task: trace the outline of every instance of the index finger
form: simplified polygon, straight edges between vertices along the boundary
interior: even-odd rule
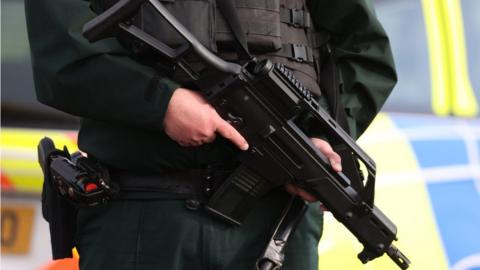
[[[217,114],[216,123],[216,130],[220,135],[229,140],[239,148],[244,151],[248,149],[250,147],[249,146],[245,138],[232,126],[226,121],[219,116]]]

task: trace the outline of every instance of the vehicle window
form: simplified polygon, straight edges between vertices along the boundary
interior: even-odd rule
[[[468,58],[469,75],[477,100],[477,104],[480,104],[480,54],[479,50],[480,46],[480,18],[479,14],[480,8],[480,1],[476,0],[462,0],[461,3],[463,11],[466,44],[467,48]]]
[[[376,1],[376,11],[378,16],[389,36],[396,65],[399,80],[393,92],[387,101],[383,109],[387,111],[416,112],[423,113],[432,113],[431,105],[430,101],[431,97],[430,88],[431,90],[427,39],[422,9],[421,1],[417,0],[406,0],[402,1]]]

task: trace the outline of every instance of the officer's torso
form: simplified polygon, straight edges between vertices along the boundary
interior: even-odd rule
[[[314,31],[312,22],[304,0],[235,0],[237,14],[247,40],[249,52],[260,59],[267,58],[285,65],[291,69],[299,80],[314,93],[320,94],[317,72],[319,39]],[[186,148],[180,146],[161,132],[135,130],[113,125],[109,126],[92,120],[85,120],[82,128],[87,135],[80,139],[84,147],[100,154],[99,159],[115,167],[129,167],[139,170],[150,170],[196,168],[230,161],[236,155],[236,149],[224,140],[218,139],[213,143],[199,147]],[[162,0],[162,4],[205,46],[226,60],[238,61],[237,49],[238,45],[224,17],[213,0]],[[134,19],[132,23],[169,46],[178,47],[186,42],[173,30],[171,26],[160,17],[151,6],[145,5]],[[188,84],[189,78],[183,72],[169,70],[172,65],[158,57],[147,47],[131,40],[120,40],[136,54],[140,60],[145,60],[177,82]],[[107,8],[95,6],[101,4],[107,5],[116,0],[93,1],[94,8],[101,10]],[[186,58],[190,60],[196,68],[202,67],[195,56],[190,55]],[[122,158],[122,153],[137,153],[144,157],[139,159],[137,155]],[[110,139],[121,135],[123,143],[117,146],[118,141]],[[94,131],[96,135],[90,135]]]

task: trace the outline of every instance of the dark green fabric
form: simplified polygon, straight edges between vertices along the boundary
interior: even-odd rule
[[[69,1],[59,0],[39,1],[27,0],[25,4],[34,75],[38,99],[43,103],[69,113],[82,117],[82,123],[79,135],[79,148],[112,167],[135,170],[161,171],[166,168],[198,168],[214,163],[219,163],[232,158],[232,147],[221,139],[212,144],[196,148],[186,148],[180,146],[165,135],[162,129],[163,116],[172,93],[179,85],[155,72],[152,68],[135,62],[114,38],[91,44],[81,36],[81,29],[84,23],[95,16],[86,1]]]
[[[26,14],[33,67],[38,99],[42,102],[66,112],[83,117],[123,125],[129,125],[137,127],[160,130],[165,109],[174,88],[178,86],[173,83],[159,78],[152,68],[137,63],[128,57],[128,53],[113,39],[108,39],[91,45],[81,34],[82,25],[96,15],[89,8],[88,2],[78,0],[74,1],[52,0],[53,1],[26,1]],[[145,98],[151,91],[162,95],[157,98],[159,104],[147,102]],[[159,88],[159,83],[170,87]]]
[[[207,146],[194,148],[181,147],[166,136],[162,130],[162,123],[168,102],[173,92],[179,85],[158,74],[151,68],[133,61],[115,39],[110,39],[90,44],[81,36],[81,29],[84,23],[94,16],[86,1],[76,0],[54,0],[44,1],[26,0],[26,14],[38,100],[46,104],[83,118],[78,147],[114,167],[138,170],[160,171],[166,168],[198,168],[210,163],[219,163],[231,159],[235,151],[227,142],[219,140]],[[335,52],[345,84],[342,100],[350,117],[350,124],[355,137],[360,135],[375,116],[390,92],[396,80],[388,39],[376,17],[370,1],[339,0],[335,1],[308,1],[312,17],[318,26],[331,31],[336,48]]]
[[[333,1],[307,0],[313,19],[317,26],[330,32],[335,56],[340,69],[344,84],[342,96],[342,102],[346,110],[352,135],[354,138],[358,138],[366,129],[380,109],[393,89],[397,79],[388,37],[376,16],[372,0],[337,0]]]
[[[237,270],[245,270],[252,269],[255,262],[264,249],[275,222],[281,211],[281,207],[289,198],[283,190],[264,198],[252,212],[241,227],[233,226],[213,218],[202,210],[192,211],[186,209],[184,201],[116,201],[104,206],[80,209],[78,223],[77,248],[80,255],[81,270],[150,270],[157,269],[180,270],[218,270],[222,269]],[[318,269],[318,258],[316,249],[321,233],[322,217],[318,203],[310,204],[306,217],[299,226],[300,233],[294,235],[287,249],[285,266],[283,270]]]
[[[236,151],[229,143],[218,137],[214,143],[194,148],[181,147],[166,136],[162,129],[164,115],[173,91],[180,86],[149,67],[134,61],[114,38],[90,44],[80,35],[83,24],[96,15],[89,9],[87,0],[25,0],[27,22],[37,94],[41,102],[83,118],[79,138],[79,148],[109,165],[123,169],[154,172],[169,169],[195,168],[231,160]],[[185,211],[182,201],[119,201],[100,207],[80,210],[78,248],[80,252],[82,269],[177,269],[172,264],[184,269],[248,269],[262,248],[273,220],[280,209],[278,195],[272,194],[252,213],[245,225],[236,229],[228,227],[201,213]],[[343,99],[354,135],[359,136],[374,117],[391,91],[396,79],[388,39],[376,18],[370,0],[310,0],[309,4],[312,17],[317,26],[332,31],[336,57],[344,80]],[[317,260],[316,247],[320,235],[321,215],[317,205],[312,208],[288,251],[287,269],[316,269]]]

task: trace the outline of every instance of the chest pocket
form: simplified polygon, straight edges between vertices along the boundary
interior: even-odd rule
[[[205,46],[214,52],[227,50],[234,50],[236,46],[234,38],[224,18],[216,6],[216,0],[160,0],[166,9],[173,15]],[[262,53],[276,51],[282,49],[280,13],[280,0],[236,0],[235,3],[237,9],[237,13],[246,35],[249,48],[252,52]],[[135,25],[164,43],[173,46],[178,46],[185,43],[184,41],[161,16],[160,17],[151,5],[144,5],[133,21]]]
[[[275,51],[282,49],[281,33],[280,10],[280,0],[236,0],[235,3],[238,16],[241,24],[246,35],[249,50],[253,52],[260,53]],[[216,31],[216,42],[220,50],[231,49],[236,47],[235,40],[226,21],[217,8]]]

